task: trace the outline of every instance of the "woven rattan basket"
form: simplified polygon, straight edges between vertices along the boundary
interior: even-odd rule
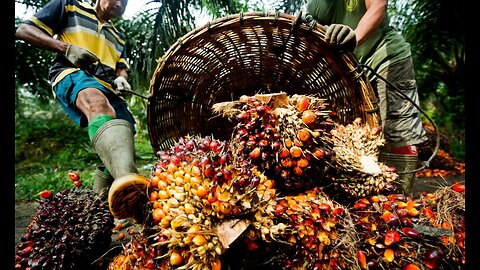
[[[373,90],[365,75],[357,69],[358,62],[352,53],[340,53],[324,41],[325,28],[318,24],[299,23],[295,16],[281,13],[267,13],[251,12],[227,16],[210,22],[190,32],[177,41],[160,60],[151,81],[147,117],[149,134],[152,146],[155,151],[164,150],[176,143],[179,138],[188,135],[211,135],[218,139],[229,139],[234,126],[229,120],[214,116],[211,109],[214,103],[237,100],[242,95],[251,95],[284,92],[289,95],[298,94],[316,95],[322,98],[327,98],[332,110],[340,116],[340,123],[346,123],[360,116],[371,125],[379,125],[379,119]]]

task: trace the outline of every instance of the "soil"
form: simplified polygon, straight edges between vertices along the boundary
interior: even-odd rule
[[[36,212],[39,204],[35,202],[27,202],[25,203],[17,203],[15,206],[15,254],[17,251],[17,246],[20,241],[21,237],[25,232],[28,225],[31,223],[32,219]],[[423,192],[433,192],[439,187],[452,185],[455,182],[465,183],[465,175],[451,176],[444,178],[416,178],[415,197],[419,196]],[[119,230],[113,230],[111,248],[105,256],[108,258],[112,258],[122,250],[122,244],[126,243],[140,230],[140,226],[133,224],[133,226],[123,228]],[[125,238],[119,240],[119,234],[121,233],[125,234]],[[132,234],[131,228],[133,232]]]

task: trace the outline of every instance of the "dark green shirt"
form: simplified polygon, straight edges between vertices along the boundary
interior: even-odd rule
[[[354,53],[360,63],[365,64],[378,71],[384,68],[388,65],[403,59],[411,55],[410,46],[405,40],[402,35],[389,26],[389,20],[388,15],[380,27],[364,42],[355,49]],[[335,23],[347,25],[354,29],[356,28],[358,23],[366,11],[365,0],[309,0],[305,7],[305,11],[309,14],[322,25],[329,25]]]

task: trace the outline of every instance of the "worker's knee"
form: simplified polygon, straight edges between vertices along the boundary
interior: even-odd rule
[[[100,90],[93,88],[86,88],[79,92],[76,102],[77,108],[81,110],[89,119],[99,114],[106,114],[115,119],[115,111],[108,100],[108,99]]]

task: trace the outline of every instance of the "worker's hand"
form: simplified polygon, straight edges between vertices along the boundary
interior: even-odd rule
[[[130,85],[125,78],[126,77],[120,76],[118,76],[113,82],[114,87],[118,96],[124,97],[128,96],[130,94],[129,91],[131,91],[131,87]]]
[[[357,45],[356,36],[354,30],[349,27],[349,26],[341,24],[332,24],[327,27],[325,38],[327,42],[328,42],[335,46],[340,50],[345,51],[353,51]]]
[[[65,57],[74,65],[83,69],[96,62],[99,60],[94,54],[87,50],[81,47],[71,44],[70,45],[69,44],[65,53]]]
[[[314,21],[313,17],[305,11],[301,10],[298,10],[295,15],[295,20],[293,21],[300,23],[307,23],[307,24],[313,21]]]

